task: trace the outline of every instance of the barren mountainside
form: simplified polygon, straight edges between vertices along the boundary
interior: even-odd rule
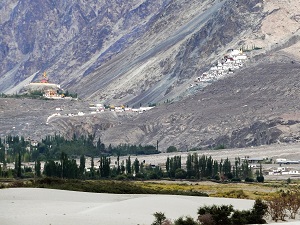
[[[145,104],[176,98],[185,91],[190,81],[206,70],[230,47],[240,48],[244,44],[242,35],[248,35],[257,29],[263,16],[262,0],[224,1],[205,0],[200,2],[194,0],[180,1],[158,0],[153,1],[141,0],[126,2],[118,0],[112,1],[80,1],[70,0],[59,3],[52,1],[25,1],[21,0],[1,3],[0,39],[1,61],[0,92],[15,93],[21,86],[33,80],[38,80],[42,72],[46,71],[52,81],[61,84],[63,88],[77,92],[81,97],[114,103]]]
[[[136,0],[129,3],[118,0],[111,1],[71,0],[60,3],[53,1],[18,1],[0,2],[0,92],[14,93],[24,84],[39,78],[41,72],[46,70],[51,80],[61,84],[63,88],[78,93],[83,101],[77,102],[47,102],[24,100],[0,100],[2,135],[10,132],[11,127],[15,127],[14,132],[28,135],[30,125],[34,127],[33,136],[38,137],[58,131],[71,138],[73,133],[84,134],[94,134],[107,144],[131,143],[136,144],[154,144],[158,141],[163,149],[171,145],[177,146],[184,150],[191,148],[209,148],[224,145],[228,147],[243,147],[285,142],[296,142],[300,139],[299,110],[300,40],[299,36],[300,20],[300,4],[295,1],[244,0],[238,1],[229,0],[179,1],[152,1]],[[243,68],[203,88],[188,88],[194,80],[224,56],[228,49],[241,49],[252,50],[245,53],[249,58]],[[83,117],[56,117],[46,124],[47,119],[61,104],[69,111],[79,111],[92,102],[98,102],[134,106],[158,103],[157,107],[145,113],[136,115],[111,112]],[[33,104],[24,111],[15,112],[26,104]],[[7,111],[8,105],[13,105],[13,110]]]

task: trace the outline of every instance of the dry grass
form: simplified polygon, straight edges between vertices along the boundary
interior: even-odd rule
[[[206,181],[202,182],[176,181],[150,181],[148,182],[138,182],[135,184],[148,188],[156,190],[175,191],[173,190],[203,192],[207,193],[211,197],[241,198],[242,199],[252,199],[254,200],[258,198],[267,199],[275,194],[279,191],[288,189],[290,186],[299,185],[295,184],[289,185],[282,182],[272,181],[261,184],[259,183],[218,183]]]

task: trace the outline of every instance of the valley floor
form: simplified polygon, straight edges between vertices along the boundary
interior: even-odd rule
[[[204,155],[209,157],[210,156],[215,160],[221,161],[221,159],[225,160],[227,158],[233,163],[237,157],[242,159],[246,157],[254,159],[272,159],[272,163],[268,164],[263,164],[263,170],[266,172],[278,169],[278,167],[285,167],[286,170],[293,170],[300,171],[300,164],[281,164],[276,163],[276,159],[284,159],[292,161],[300,161],[300,143],[287,144],[281,143],[283,144],[277,144],[254,147],[242,148],[225,149],[213,150],[202,150],[186,152],[166,153],[162,153],[154,155],[147,155],[131,156],[132,159],[138,158],[140,162],[145,160],[146,164],[158,165],[164,168],[168,156],[169,157],[178,156],[180,155],[182,159],[182,162],[186,162],[188,153],[189,154],[197,153],[200,156]],[[264,174],[266,180],[287,180],[288,178],[293,179],[300,179],[300,173],[298,174],[274,175],[268,175]],[[259,167],[259,163],[252,163],[254,170]],[[114,163],[117,159],[116,157],[112,157],[110,162]],[[120,161],[125,160],[129,157],[127,156],[123,157],[120,157]]]

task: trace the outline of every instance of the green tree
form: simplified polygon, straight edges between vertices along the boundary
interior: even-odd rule
[[[117,157],[117,174],[118,176],[121,172],[120,164],[119,155]]]
[[[200,178],[202,178],[206,176],[206,171],[207,165],[206,167],[207,163],[207,157],[205,155],[201,155],[203,156],[199,157],[199,166]]]
[[[205,173],[205,177],[210,177],[210,179],[213,175],[213,160],[211,156],[210,157],[206,159],[206,166]]]
[[[249,165],[248,160],[245,159],[242,163],[241,167],[242,173],[242,179],[247,180],[245,179],[249,180],[252,180],[253,178],[253,174],[250,166]]]
[[[170,166],[170,159],[171,158],[167,157],[166,164],[166,170],[169,174]]]
[[[157,212],[152,215],[155,217],[154,223],[153,221],[152,225],[162,225],[163,223],[166,219],[166,217],[164,213],[160,212]]]
[[[126,170],[127,174],[131,174],[132,173],[131,168],[131,162],[130,155],[127,160],[126,158]]]
[[[61,177],[60,166],[61,168],[61,166],[55,163],[54,160],[49,160],[45,163],[44,168],[44,174],[48,177]]]
[[[235,225],[242,225],[249,224],[249,223],[251,216],[251,212],[249,210],[245,210],[239,211],[240,210],[235,210],[231,217],[232,224]]]
[[[172,152],[177,152],[178,151],[176,147],[174,146],[169,146],[166,151],[169,153]]]
[[[186,162],[186,168],[187,172],[186,170],[187,174],[186,173],[187,177],[187,178],[191,178],[192,174],[193,176],[193,171],[192,164],[193,158],[191,154],[188,154]]]
[[[90,176],[93,180],[95,177],[95,172],[94,163],[94,159],[92,156],[91,161]]]
[[[140,168],[140,164],[138,159],[136,158],[133,164],[134,170],[136,175],[137,173],[138,175]]]
[[[19,179],[22,175],[21,159],[21,152],[19,152],[18,157],[18,162],[17,173],[17,177],[19,177]]]
[[[81,177],[83,177],[85,170],[85,156],[83,155],[82,154],[80,158],[79,173]]]
[[[66,178],[67,176],[68,159],[68,157],[66,153],[64,152],[62,152],[61,155],[60,159],[61,165],[61,178]]]
[[[126,169],[124,164],[124,160],[122,160],[120,168],[121,170],[121,174],[124,174]]]
[[[100,153],[105,151],[105,144],[101,142],[100,137],[99,138],[97,142],[97,146],[96,144],[97,148],[97,149],[99,152]]]
[[[231,223],[230,216],[233,211],[233,206],[231,205],[222,205],[220,206],[214,205],[210,206],[204,206],[199,208],[198,211],[199,216],[210,214],[215,222],[215,225],[230,225]]]
[[[225,159],[223,163],[222,167],[223,166],[222,170],[224,174],[228,179],[232,179],[233,177],[232,173],[231,172],[231,163],[227,157],[226,161]]]
[[[187,175],[186,171],[180,168],[177,168],[175,172],[175,178],[178,179],[185,179]]]
[[[268,210],[268,207],[266,203],[265,203],[260,199],[256,199],[252,210],[251,212],[251,216],[249,222],[252,223],[261,224],[265,224],[266,222],[266,220],[264,218]]]
[[[260,162],[259,175],[257,177],[257,181],[263,183],[264,181],[264,177],[262,171],[262,165]]]
[[[187,216],[186,218],[181,217],[176,220],[175,219],[174,225],[197,225],[199,224],[195,221],[194,220],[192,217]]]
[[[100,164],[99,169],[100,173],[100,177],[109,177],[110,175],[110,162],[111,162],[110,158],[105,156],[101,156],[100,159]]]
[[[181,156],[173,156],[175,157],[171,157],[169,160],[169,177],[173,177],[173,178],[175,177],[175,173],[177,169],[181,169]],[[168,162],[168,159],[167,160]]]
[[[266,203],[264,203],[261,199],[257,199],[254,204],[253,208],[250,210],[244,210],[240,211],[238,210],[234,210],[234,212],[231,217],[231,221],[233,225],[255,224],[265,224],[266,222],[264,218],[264,217],[267,212],[268,207]]]
[[[213,164],[213,176],[214,178],[218,175],[219,171],[219,166],[218,161],[215,160]]]
[[[37,159],[35,163],[35,175],[38,177],[42,176],[41,175],[41,163],[39,159]]]
[[[198,155],[199,154],[195,153],[193,155],[193,169],[195,176],[196,179],[199,179],[200,177],[200,173],[199,160]]]

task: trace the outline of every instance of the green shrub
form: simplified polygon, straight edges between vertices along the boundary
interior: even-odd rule
[[[234,182],[241,182],[241,179],[236,177],[234,178],[232,178],[231,181]]]
[[[251,216],[251,212],[249,210],[245,210],[239,211],[240,210],[235,210],[234,213],[233,213],[231,218],[232,224],[236,225],[240,225],[249,224],[249,220]]]
[[[215,147],[214,146],[214,150],[217,150],[226,149],[226,146],[223,144],[221,144],[219,145]]]
[[[247,177],[246,179],[245,177],[245,182],[254,182],[254,179],[252,178]]]
[[[260,224],[265,224],[266,222],[264,218],[264,217],[268,210],[268,207],[266,203],[265,203],[260,199],[256,199],[252,210],[251,213],[251,217],[249,221],[248,222]]]
[[[224,175],[230,180],[233,179],[233,174],[231,172]]]
[[[142,173],[137,173],[135,176],[136,179],[144,179],[145,177],[146,176]]]
[[[263,183],[264,181],[264,176],[257,176],[257,182]]]
[[[212,217],[215,223],[215,225],[227,225],[231,224],[230,216],[233,211],[233,206],[231,205],[222,205],[220,206],[214,205],[210,206],[199,207],[198,211],[199,216],[201,216],[206,214],[210,214]]]
[[[178,168],[177,170],[176,168],[175,174],[175,178],[178,179],[185,179],[187,174],[186,171],[180,168]]]
[[[123,174],[119,175],[117,175],[115,179],[118,180],[126,180],[127,178],[127,176]]]
[[[198,218],[202,225],[233,225],[256,224],[265,224],[266,222],[264,219],[264,217],[267,212],[267,205],[261,199],[257,199],[254,204],[253,208],[250,210],[244,210],[240,211],[238,210],[234,210],[232,205],[228,205],[216,206],[217,205],[210,206],[206,206],[199,208],[198,212],[199,216]]]
[[[157,212],[152,215],[156,218],[155,219],[154,222],[150,225],[162,225],[166,219],[166,217],[164,213],[160,212]]]
[[[169,153],[172,152],[177,152],[178,151],[176,147],[174,146],[169,146],[166,151]]]
[[[215,180],[219,181],[220,180],[220,176],[219,175],[215,175],[214,178]]]
[[[181,217],[174,221],[174,225],[197,225],[199,224],[195,221],[194,220],[194,219],[188,216],[184,219],[185,218]]]
[[[159,179],[159,178],[158,174],[153,171],[149,172],[147,175],[148,179],[155,179],[153,180],[158,179]]]

